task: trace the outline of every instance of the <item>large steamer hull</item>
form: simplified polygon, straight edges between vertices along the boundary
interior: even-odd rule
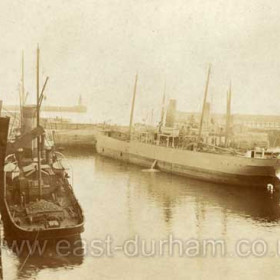
[[[276,159],[270,159],[250,158],[235,156],[210,153],[197,152],[164,147],[150,144],[135,142],[128,142],[115,139],[101,134],[97,136],[97,142],[96,149],[99,154],[126,162],[131,163],[150,168],[156,159],[157,168],[161,170],[169,173],[181,175],[197,179],[202,180],[225,184],[266,188],[268,184],[272,184],[276,189],[280,189],[280,183],[279,179],[276,175],[280,170],[280,160]]]

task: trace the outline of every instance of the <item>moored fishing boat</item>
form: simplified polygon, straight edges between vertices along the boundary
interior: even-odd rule
[[[31,240],[67,238],[79,235],[83,230],[84,219],[82,210],[76,198],[71,185],[68,180],[68,173],[62,162],[63,158],[60,153],[47,151],[47,160],[42,158],[40,188],[37,179],[38,171],[37,166],[38,162],[29,160],[23,157],[23,149],[16,152],[18,153],[7,155],[4,170],[5,178],[2,196],[2,216],[4,223],[5,230],[17,239]]]
[[[7,232],[17,240],[33,240],[71,238],[79,235],[84,229],[84,217],[80,204],[76,198],[72,187],[69,181],[69,168],[65,165],[66,159],[62,154],[56,151],[52,145],[47,145],[44,129],[40,125],[40,109],[47,80],[47,78],[40,95],[39,88],[39,47],[37,50],[37,105],[21,106],[21,135],[16,137],[13,142],[10,142],[7,148],[4,166],[4,180],[1,189],[1,211],[4,227]]]

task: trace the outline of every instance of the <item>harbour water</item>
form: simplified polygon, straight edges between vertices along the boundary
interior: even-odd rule
[[[136,166],[124,164],[114,160],[101,157],[93,152],[85,151],[65,151],[73,170],[73,182],[75,193],[83,208],[86,221],[85,230],[77,244],[81,243],[83,248],[65,243],[58,248],[56,244],[52,244],[41,254],[18,254],[11,249],[11,245],[4,242],[2,249],[3,279],[174,279],[217,279],[218,275],[222,275],[223,279],[275,279],[280,272],[280,227],[279,223],[280,217],[279,197],[271,193],[201,182],[160,172],[148,172]],[[219,242],[215,252],[202,246],[207,240]]]

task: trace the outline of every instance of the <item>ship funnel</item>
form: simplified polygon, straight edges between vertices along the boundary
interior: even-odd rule
[[[36,112],[37,108],[36,105],[26,105],[22,107],[23,117],[22,129],[21,133],[24,134],[32,131],[36,126]]]
[[[36,112],[37,108],[36,105],[26,105],[22,107],[22,121],[21,134],[23,135],[32,131],[37,126],[36,119]],[[36,148],[36,142],[37,141],[34,140],[26,142],[22,148],[32,151],[33,150]]]
[[[167,111],[166,118],[166,125],[164,126],[169,127],[174,127],[175,123],[175,118],[177,103],[175,99],[170,99]]]

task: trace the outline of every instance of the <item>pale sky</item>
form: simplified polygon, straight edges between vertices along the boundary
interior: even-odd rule
[[[135,73],[139,73],[138,88],[135,111],[136,120],[142,118],[147,110],[154,108],[155,114],[159,111],[165,80],[167,95],[178,100],[178,110],[197,111],[201,108],[208,64],[212,63],[212,75],[210,81],[209,98],[213,103],[213,110],[224,113],[226,92],[231,79],[233,97],[232,112],[237,113],[251,113],[280,114],[280,1],[258,0],[137,0],[122,0],[45,1],[26,0],[22,1],[0,0],[0,6],[0,99],[9,104],[18,102],[18,85],[20,81],[20,71],[21,51],[25,50],[25,62],[26,90],[30,92],[29,103],[35,95],[35,53],[38,42],[41,49],[41,84],[47,75],[50,77],[45,104],[75,105],[80,93],[95,120],[128,120]]]

